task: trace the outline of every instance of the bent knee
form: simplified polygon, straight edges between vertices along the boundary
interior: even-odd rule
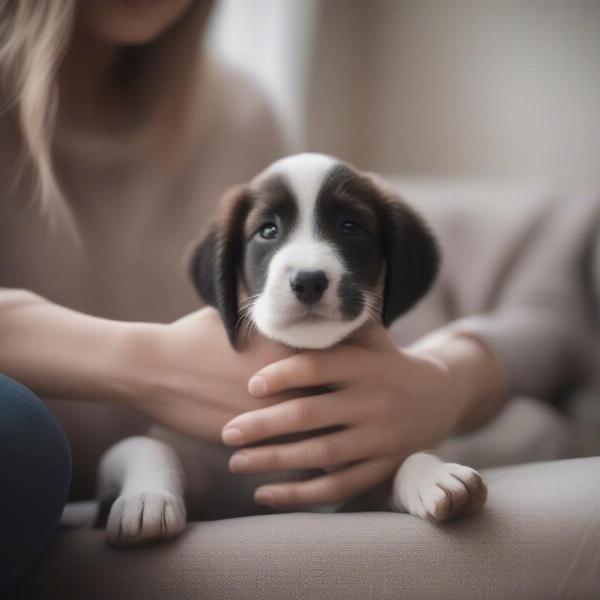
[[[44,521],[52,520],[57,522],[67,497],[71,475],[71,454],[69,444],[60,425],[52,413],[34,393],[17,382],[0,374],[0,462],[5,484],[10,491],[9,496],[20,508],[18,515],[25,515],[29,504]],[[31,519],[32,515],[28,513],[27,518]]]

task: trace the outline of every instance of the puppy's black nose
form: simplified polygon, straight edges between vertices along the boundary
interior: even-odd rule
[[[300,271],[291,276],[290,281],[290,287],[298,299],[302,302],[308,304],[312,304],[319,301],[328,286],[328,280],[324,271],[320,270],[313,271]]]

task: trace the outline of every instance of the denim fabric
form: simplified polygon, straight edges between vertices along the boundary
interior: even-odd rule
[[[28,568],[54,533],[67,498],[71,475],[71,455],[69,445],[64,433],[58,422],[45,405],[28,389],[4,375],[0,375],[0,594]]]

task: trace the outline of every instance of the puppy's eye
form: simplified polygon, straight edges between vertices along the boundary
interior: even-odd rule
[[[356,223],[352,221],[344,221],[341,226],[341,233],[344,235],[357,235],[362,233],[362,228]]]
[[[266,240],[272,240],[277,238],[278,234],[278,227],[273,223],[266,223],[260,228],[259,233],[262,238]]]

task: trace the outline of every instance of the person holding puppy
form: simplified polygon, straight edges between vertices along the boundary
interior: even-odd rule
[[[0,586],[5,588],[25,570],[51,536],[63,507],[70,479],[69,439],[73,459],[72,498],[91,497],[98,457],[118,439],[144,432],[151,420],[209,442],[245,445],[297,429],[318,429],[319,415],[306,409],[305,401],[285,395],[286,390],[336,383],[339,425],[347,428],[353,441],[370,449],[361,461],[349,463],[342,448],[336,458],[341,468],[312,481],[286,483],[257,491],[257,502],[279,508],[344,501],[388,479],[407,454],[436,445],[453,432],[473,429],[491,420],[511,394],[550,393],[575,376],[588,336],[588,315],[574,270],[597,210],[591,205],[567,220],[560,206],[542,203],[530,225],[536,233],[521,253],[539,268],[506,287],[506,275],[519,272],[516,259],[489,270],[486,290],[509,289],[502,299],[486,297],[483,289],[443,313],[446,321],[477,311],[488,315],[447,325],[439,318],[414,328],[420,335],[441,326],[433,335],[408,340],[399,323],[395,339],[377,324],[351,342],[327,352],[290,354],[289,349],[256,335],[240,354],[232,349],[217,312],[201,309],[187,272],[188,252],[203,232],[221,193],[232,184],[247,180],[284,152],[284,142],[267,101],[252,81],[201,53],[198,42],[212,3],[187,0],[139,5],[119,1],[44,2],[0,2],[0,57],[3,81],[0,127],[0,367],[0,470],[9,474],[0,501],[6,532],[2,537],[3,570]],[[548,229],[561,223],[561,242],[550,255],[560,257],[549,274],[548,264],[538,262]],[[266,445],[246,454],[248,472],[255,461],[275,470],[287,467]],[[326,455],[322,435],[303,442]],[[370,410],[348,412],[368,397]],[[42,515],[36,499],[41,493],[49,498]],[[470,275],[453,271],[455,288]],[[514,244],[522,237],[500,237],[499,243]],[[412,343],[399,351],[398,341]],[[55,418],[37,399],[43,398]]]

